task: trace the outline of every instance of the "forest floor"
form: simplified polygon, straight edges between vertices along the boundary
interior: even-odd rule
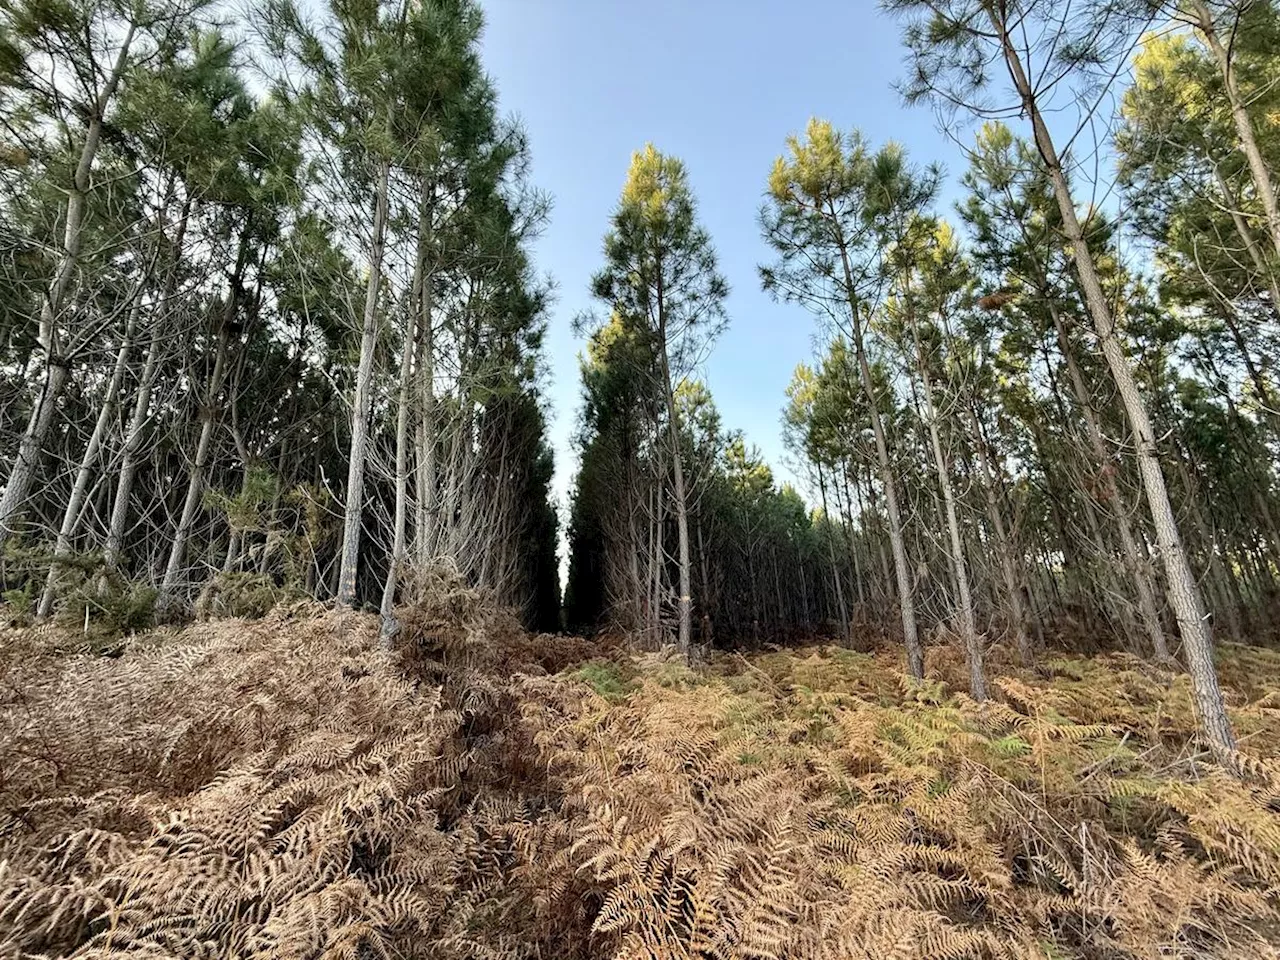
[[[910,683],[894,650],[857,653],[830,646],[713,656],[696,670],[666,653],[633,654],[575,638],[525,635],[508,615],[454,586],[407,614],[399,651],[380,650],[375,618],[300,605],[255,621],[219,621],[139,636],[104,654],[76,652],[76,636],[50,629],[0,632],[0,956],[579,958],[632,957],[1024,957],[1057,958],[1280,957],[1280,652],[1224,645],[1219,665],[1248,769],[1243,780],[1226,775],[1195,747],[1188,680],[1124,655],[1048,656],[1036,672],[1015,667],[997,646],[989,660],[995,699],[978,705],[962,693],[965,673],[957,651],[931,647],[927,683]]]

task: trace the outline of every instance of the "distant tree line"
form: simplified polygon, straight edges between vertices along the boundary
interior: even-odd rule
[[[395,632],[394,604],[412,597],[426,571],[443,562],[524,610],[531,625],[557,624],[556,514],[549,496],[552,462],[538,380],[549,285],[533,275],[527,249],[547,216],[547,201],[528,182],[529,149],[521,129],[500,118],[478,54],[482,17],[473,0],[335,3],[316,9],[279,0],[240,18],[205,0],[16,0],[0,9],[0,573],[11,611],[83,621],[149,618],[299,595],[381,607],[387,632]]]

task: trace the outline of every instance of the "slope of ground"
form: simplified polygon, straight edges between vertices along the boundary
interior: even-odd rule
[[[1280,805],[1275,754],[1280,753],[1280,655],[1253,648],[1225,648],[1221,666],[1245,752],[1253,759],[1244,782],[1225,776],[1193,749],[1187,683],[1125,657],[1061,658],[1034,676],[992,659],[1000,701],[979,706],[957,693],[963,669],[950,650],[932,650],[930,684],[904,682],[898,657],[819,647],[749,656],[719,655],[698,672],[657,654],[586,661],[593,647],[572,638],[529,637],[467,590],[441,588],[436,601],[406,615],[403,649],[391,656],[378,649],[374,620],[302,607],[253,622],[227,621],[136,639],[112,657],[67,654],[57,633],[0,634],[0,957],[842,957],[1280,957]]]

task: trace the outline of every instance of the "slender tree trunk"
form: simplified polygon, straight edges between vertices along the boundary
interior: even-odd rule
[[[227,548],[221,570],[223,574],[229,574],[235,572],[239,564],[242,550],[248,551],[248,531],[240,526],[239,522],[229,518],[229,531]],[[242,471],[239,497],[245,497],[249,491],[251,483],[251,469],[246,451],[241,454]],[[230,392],[235,393],[234,385]]]
[[[1137,592],[1139,611],[1157,661],[1168,661],[1169,653],[1155,600],[1155,595],[1148,567],[1139,549],[1132,528],[1128,503],[1116,482],[1102,431],[1068,339],[1064,323],[1056,307],[1051,304],[1050,308],[1060,347],[1066,362],[1073,389],[1081,406],[1089,441],[1098,469],[1097,477],[1115,518],[1116,528],[1119,535],[1125,568]]]
[[[1214,163],[1214,175],[1223,194],[1223,202],[1232,220],[1233,224],[1255,267],[1266,283],[1271,298],[1270,307],[1274,316],[1280,319],[1280,278],[1268,262],[1257,239],[1241,211],[1238,197],[1218,165]],[[1241,347],[1247,363],[1249,361],[1248,352]]]
[[[1027,632],[1019,582],[1014,565],[1013,553],[995,491],[996,480],[976,413],[970,408],[968,414],[971,424],[981,472],[979,477],[990,522],[995,539],[999,565],[1005,588],[1006,602],[1020,660],[1024,666],[1029,666],[1034,658]]]
[[[838,513],[841,520],[840,526],[844,532],[845,548],[849,558],[851,570],[856,564],[856,543],[853,525],[854,514],[852,500],[849,495],[848,478],[848,471],[837,467],[832,478],[832,489]],[[858,610],[859,617],[863,611]]]
[[[898,588],[898,597],[909,673],[916,679],[924,679],[924,652],[918,636],[915,612],[911,572],[907,557],[895,481],[889,456],[886,433],[880,414],[877,395],[863,340],[860,308],[853,298],[854,283],[846,249],[841,243],[841,254],[849,300],[854,341],[863,390],[868,403],[888,515],[890,539]]]
[[[1271,389],[1253,359],[1241,330],[1236,321],[1234,305],[1224,301],[1221,305],[1221,315],[1235,345],[1240,354],[1250,381],[1253,385],[1264,414],[1275,436],[1280,437],[1280,408],[1276,404],[1272,396]],[[1276,300],[1278,307],[1280,309],[1280,300]]]
[[[813,609],[803,559],[798,557],[796,569],[800,581],[801,599],[800,607],[802,626],[808,636],[812,635]]]
[[[1169,654],[1155,600],[1155,593],[1148,568],[1138,550],[1131,524],[1129,506],[1115,480],[1104,436],[1067,333],[1066,326],[1053,296],[1044,266],[1037,261],[1034,265],[1034,280],[1048,307],[1060,351],[1067,366],[1069,379],[1085,420],[1086,433],[1096,467],[1096,477],[1102,484],[1104,496],[1110,504],[1120,541],[1124,568],[1137,594],[1139,614],[1157,660],[1168,661]],[[1101,548],[1103,543],[1094,512],[1093,504],[1086,491],[1086,517],[1100,557],[1109,559],[1110,553]],[[1071,425],[1055,383],[1054,396],[1064,427]],[[1024,224],[1022,228],[1023,239],[1030,243],[1031,239]],[[1123,596],[1128,592],[1118,583],[1116,596]],[[1045,362],[1052,378],[1052,367],[1046,350]],[[1127,610],[1122,610],[1122,621],[1128,622],[1130,618]]]
[[[149,412],[151,394],[157,372],[163,336],[157,326],[153,331],[147,357],[140,378],[121,456],[108,532],[104,548],[104,575],[115,573],[119,569],[133,483],[137,471],[138,459]]]
[[[239,424],[238,403],[245,365],[249,352],[249,343],[238,354],[235,370],[228,388],[228,407],[231,421],[229,430],[239,458],[241,473],[240,498],[246,498],[251,488],[254,457],[249,449]],[[251,549],[251,530],[229,516],[229,532],[227,549],[222,568],[222,573],[231,574],[239,566],[242,554],[248,554]],[[259,561],[264,568],[268,554],[265,542]]]
[[[377,340],[377,312],[387,220],[389,161],[380,162],[375,196],[373,230],[369,260],[369,269],[362,323],[361,349],[352,407],[352,425],[337,600],[339,607],[354,608],[357,598],[356,592],[363,514],[365,463],[368,455],[369,422],[371,415],[373,369]]]
[[[407,526],[409,471],[409,428],[415,354],[421,348],[423,333],[419,323],[430,324],[430,296],[425,290],[428,280],[425,275],[433,206],[425,190],[419,208],[417,239],[399,376],[397,404],[396,453],[394,488],[393,544],[380,606],[381,635],[386,643],[398,632],[399,625],[394,615],[394,607],[397,583],[407,559]],[[416,504],[419,521],[424,517],[423,502],[420,496]],[[425,529],[421,529],[418,536],[425,537]]]
[[[655,648],[661,643],[662,627],[662,593],[665,563],[664,532],[664,502],[662,494],[662,472],[658,464],[655,464],[655,482],[650,492],[650,539],[649,543],[650,563],[649,577],[650,581],[649,621],[651,633],[651,640]]]
[[[659,259],[657,294],[659,348],[667,411],[672,463],[673,493],[677,525],[679,594],[678,601],[679,622],[678,631],[678,648],[688,659],[692,655],[691,632],[692,609],[691,584],[691,567],[685,480],[681,452],[679,448],[679,422],[674,393],[675,389],[670,363],[661,273],[663,268]]]
[[[839,486],[843,486],[849,521],[846,525],[851,565],[850,574],[855,594],[859,603],[859,617],[863,617],[865,601],[862,586],[857,533],[854,527],[855,516],[861,522],[860,496],[857,501],[858,512],[855,514],[855,499],[850,489],[850,470],[841,470],[839,474],[840,484],[835,484],[833,477],[833,486],[837,486],[837,496]]]
[[[866,482],[869,501],[877,532],[876,541],[876,551],[880,565],[880,593],[889,605],[897,605],[897,596],[895,589],[896,583],[890,567],[889,561],[884,549],[884,525],[879,510],[879,505],[875,490],[871,464],[866,462]]]
[[[138,385],[121,455],[113,505],[104,550],[104,574],[99,586],[100,593],[107,589],[109,576],[118,572],[129,513],[129,503],[138,464],[138,459],[149,414],[151,397],[159,366],[163,343],[167,333],[166,322],[172,315],[170,307],[174,297],[192,205],[189,196],[184,202],[174,237],[171,259],[167,269],[156,317],[151,320],[150,344]]]
[[[1235,577],[1221,558],[1216,536],[1201,506],[1200,490],[1196,478],[1188,464],[1192,459],[1187,450],[1181,430],[1174,428],[1175,455],[1171,459],[1181,480],[1194,530],[1204,552],[1211,585],[1216,591],[1215,609],[1225,620],[1229,636],[1236,642],[1244,642],[1240,616],[1242,605],[1237,602],[1238,593],[1233,590]]]
[[[842,477],[845,482],[847,496],[850,496],[850,509],[852,513],[856,504],[859,531],[854,535],[854,548],[852,552],[852,578],[858,606],[858,619],[865,620],[865,610],[867,601],[861,557],[863,550],[858,548],[858,540],[864,546],[867,542],[865,525],[866,509],[857,472],[845,470]],[[851,479],[853,488],[851,494],[848,487]]]
[[[1231,56],[1218,35],[1211,11],[1205,0],[1192,0],[1191,6],[1196,18],[1196,28],[1204,39],[1218,65],[1222,77],[1238,139],[1237,146],[1246,159],[1259,201],[1262,206],[1269,234],[1277,255],[1280,256],[1280,209],[1270,174],[1256,139],[1252,123],[1237,82]]]
[[[755,553],[756,541],[754,529],[748,529],[747,536],[746,553],[752,624],[752,643],[758,647],[759,639],[760,607],[758,585],[755,564]]]
[[[439,430],[436,415],[435,380],[435,349],[433,319],[434,289],[432,276],[429,270],[424,276],[422,313],[419,331],[420,352],[415,364],[419,385],[419,410],[417,453],[417,482],[418,518],[416,536],[416,550],[419,563],[424,565],[433,558],[438,549],[438,539],[442,524],[437,486]]]
[[[633,628],[637,633],[645,628],[645,590],[640,568],[640,558],[644,547],[636,522],[636,514],[642,509],[635,466],[635,457],[628,437],[624,434],[622,448],[627,487],[626,506],[627,513],[628,555],[627,569],[629,573],[634,621]]]
[[[131,308],[124,336],[118,349],[115,364],[107,384],[98,418],[82,457],[72,491],[68,500],[56,542],[54,556],[37,609],[37,617],[42,619],[50,615],[55,597],[61,564],[71,554],[71,544],[82,514],[82,510],[106,435],[116,411],[118,395],[127,368],[136,330],[139,307],[136,302]]]
[[[704,625],[702,643],[710,643],[710,612],[712,608],[712,594],[709,577],[709,567],[703,532],[703,527],[700,514],[696,526],[698,546],[701,599],[702,618]]]
[[[67,200],[62,250],[54,277],[42,300],[40,313],[38,342],[44,361],[43,381],[34,401],[27,426],[20,440],[0,501],[0,551],[15,532],[19,516],[26,504],[31,483],[34,479],[45,437],[54,420],[56,405],[70,378],[70,358],[59,353],[58,325],[67,292],[78,271],[84,219],[90,187],[90,175],[100,146],[106,110],[118,87],[128,66],[128,54],[138,27],[131,19],[110,73],[93,104]]]
[[[776,543],[770,549],[770,557],[773,575],[776,610],[774,622],[774,630],[780,629],[786,618],[786,614],[777,556]]]
[[[833,531],[833,522],[828,508],[826,492],[826,484],[821,463],[817,465],[823,513],[828,529],[827,540],[835,594],[838,608],[842,635],[845,645],[849,645],[851,641],[849,620],[835,551]]]
[[[963,541],[961,536],[953,488],[937,425],[937,417],[931,382],[914,318],[911,319],[912,333],[915,341],[917,366],[921,376],[929,437],[943,502],[951,548],[950,560],[957,589],[956,613],[969,667],[971,696],[978,701],[986,700],[987,696],[981,641],[977,634]]]
[[[460,423],[455,431],[449,464],[446,505],[450,518],[447,553],[463,569],[469,569],[463,562],[464,557],[470,564],[479,559],[470,548],[471,498],[473,475],[474,402],[471,395],[472,383],[476,376],[474,364],[479,365],[476,327],[479,322],[473,307],[481,292],[472,283],[462,315],[462,350],[459,357],[459,372],[457,390],[457,401],[460,412]]]
[[[1199,591],[1189,565],[1165,484],[1151,423],[1128,361],[1116,335],[1113,318],[1089,246],[1079,222],[1070,189],[1034,93],[1004,22],[989,8],[994,29],[1000,35],[1004,56],[1033,127],[1035,140],[1052,181],[1062,219],[1065,236],[1072,248],[1079,277],[1100,344],[1130,423],[1145,492],[1166,573],[1168,600],[1177,620],[1190,673],[1201,733],[1213,752],[1229,765],[1236,746],[1213,661],[1213,642]],[[1280,228],[1275,236],[1280,250]]]
[[[157,608],[163,612],[172,605],[187,544],[204,491],[205,480],[212,454],[212,440],[218,416],[217,399],[222,389],[232,328],[239,306],[242,281],[248,257],[251,222],[251,215],[242,228],[235,264],[231,275],[225,308],[219,324],[214,363],[201,408],[201,430],[194,462],[189,477],[183,509],[173,537],[157,600]]]
[[[218,336],[214,364],[205,395],[202,399],[201,428],[195,458],[188,481],[186,496],[178,524],[174,532],[157,603],[158,609],[165,610],[172,604],[174,591],[177,586],[187,543],[203,495],[205,476],[211,459],[213,434],[216,421],[215,403],[223,381],[229,337],[230,324],[223,321]]]
[[[47,361],[42,384],[5,485],[4,494],[0,501],[0,550],[17,531],[18,519],[27,499],[27,494],[38,464],[45,437],[54,419],[57,401],[69,380],[70,368],[64,360],[58,358]]]
[[[404,335],[398,387],[394,495],[393,544],[380,606],[381,635],[387,642],[399,631],[394,612],[396,587],[405,559],[408,488],[408,445],[411,378],[411,369],[414,347],[414,316],[410,312],[409,326]]]
[[[691,656],[691,624],[692,608],[689,540],[685,481],[681,456],[678,449],[672,449],[673,490],[675,505],[678,542],[679,588],[679,649],[687,656]],[[670,374],[668,370],[668,410],[673,438],[677,436],[677,426],[674,393],[670,386]],[[673,439],[673,448],[679,440]],[[664,356],[664,368],[667,363]]]

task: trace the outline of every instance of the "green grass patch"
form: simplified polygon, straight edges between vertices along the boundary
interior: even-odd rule
[[[590,687],[599,695],[613,703],[626,699],[638,686],[633,669],[627,668],[613,661],[595,660],[586,663],[570,673],[569,677]]]

